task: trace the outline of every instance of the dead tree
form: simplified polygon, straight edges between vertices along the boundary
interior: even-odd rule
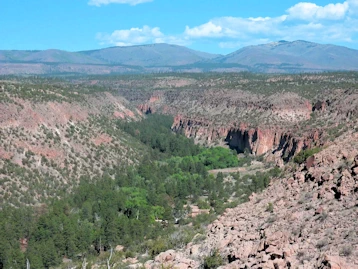
[[[110,261],[112,257],[113,253],[113,248],[111,245],[111,250],[109,258],[107,260],[107,269],[108,269],[112,268],[110,266]]]

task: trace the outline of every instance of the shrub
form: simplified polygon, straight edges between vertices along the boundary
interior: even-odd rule
[[[127,250],[125,253],[125,258],[134,258],[136,256],[134,252],[130,250]]]
[[[352,247],[347,245],[345,246],[344,246],[339,250],[339,254],[342,256],[346,256],[346,257],[351,255],[352,253]]]
[[[274,215],[270,216],[267,220],[267,223],[274,223],[277,219],[278,218]]]
[[[211,255],[205,258],[204,259],[204,269],[215,269],[224,264],[223,258],[221,256],[218,250],[216,249]]]
[[[311,148],[313,149],[309,149],[303,150],[296,155],[293,160],[296,163],[301,164],[305,162],[309,157],[314,155],[322,150],[321,148]]]
[[[323,239],[319,241],[318,241],[316,245],[317,248],[320,249],[321,249],[327,245],[328,243],[327,239]]]
[[[210,204],[205,200],[199,199],[197,203],[197,206],[201,209],[210,209]]]
[[[266,208],[266,211],[272,213],[273,213],[274,209],[273,205],[270,201],[270,204],[269,202]]]
[[[325,212],[323,212],[323,213],[319,215],[318,219],[322,222],[326,220],[328,216],[329,215]]]

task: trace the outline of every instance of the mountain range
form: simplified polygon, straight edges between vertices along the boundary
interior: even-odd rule
[[[182,46],[166,44],[157,44],[120,47],[112,47],[98,50],[71,52],[53,49],[47,50],[0,50],[0,74],[67,74],[71,73],[84,74],[138,73],[165,72],[205,72],[209,71],[226,72],[246,71],[268,73],[288,73],[348,70],[358,70],[358,50],[351,49],[344,46],[328,45],[299,40],[291,42],[281,41],[265,44],[245,47],[227,55],[212,54],[194,50]]]

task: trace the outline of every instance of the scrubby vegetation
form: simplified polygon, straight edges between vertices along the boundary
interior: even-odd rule
[[[204,269],[215,269],[219,267],[224,264],[223,258],[220,255],[219,251],[217,250],[215,250],[212,254],[212,255],[205,258],[204,261]]]
[[[272,170],[268,173],[242,177],[235,173],[228,182],[224,182],[225,174],[219,173],[216,177],[208,173],[209,168],[224,168],[238,165],[237,156],[231,150],[223,148],[206,148],[195,145],[193,141],[179,134],[173,134],[170,130],[172,118],[165,116],[153,115],[141,122],[117,123],[120,128],[132,135],[132,139],[141,141],[143,147],[148,147],[147,153],[143,155],[139,164],[105,173],[92,181],[82,175],[80,185],[70,194],[63,194],[62,200],[55,199],[44,205],[31,208],[21,208],[5,207],[0,213],[0,268],[26,268],[26,258],[30,261],[32,268],[47,268],[60,264],[64,257],[71,259],[75,262],[81,263],[85,259],[99,259],[117,245],[123,245],[125,248],[121,255],[128,257],[144,253],[153,256],[164,250],[185,245],[198,233],[202,233],[202,225],[209,222],[226,208],[246,200],[250,193],[259,191],[266,187],[271,177],[279,174],[279,170]],[[191,205],[198,205],[202,208],[210,209],[211,214],[200,215],[192,220],[190,216]],[[211,268],[217,264],[217,256],[207,258],[206,264]],[[185,228],[188,222],[192,222],[192,228]]]

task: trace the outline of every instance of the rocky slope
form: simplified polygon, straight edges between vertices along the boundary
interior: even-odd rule
[[[358,132],[348,132],[337,139],[333,144],[317,154],[307,162],[298,167],[291,167],[286,173],[287,177],[273,181],[269,188],[262,193],[252,195],[249,202],[232,209],[227,209],[225,213],[207,227],[206,236],[203,242],[190,243],[180,251],[171,250],[160,254],[153,260],[146,263],[145,268],[158,268],[162,266],[170,268],[198,268],[202,266],[205,258],[218,251],[225,264],[219,268],[330,268],[351,269],[358,268],[358,225],[356,221],[358,214]]]
[[[17,206],[21,204],[31,204],[35,205],[51,197],[61,196],[66,193],[82,179],[91,180],[101,175],[106,171],[114,171],[119,168],[135,162],[140,154],[135,146],[130,144],[126,135],[117,128],[115,123],[118,119],[123,120],[136,120],[141,117],[141,113],[135,109],[131,109],[129,103],[121,97],[110,92],[99,91],[83,88],[73,89],[74,85],[60,84],[49,81],[37,80],[24,81],[0,81],[0,201]]]

